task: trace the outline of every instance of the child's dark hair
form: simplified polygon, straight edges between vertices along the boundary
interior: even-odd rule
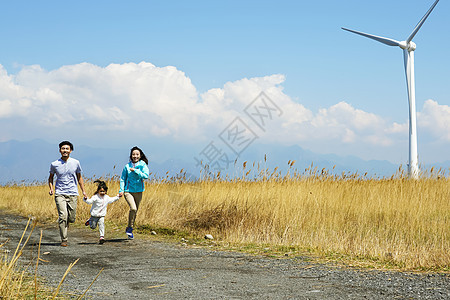
[[[130,161],[132,161],[132,152],[136,150],[138,150],[140,153],[140,160],[144,161],[148,166],[148,160],[144,153],[139,147],[135,146],[132,149],[131,147],[130,156]]]
[[[95,180],[94,183],[98,183],[97,191],[94,193],[96,194],[102,189],[104,189],[105,192],[107,192],[108,188],[105,181],[99,180]]]

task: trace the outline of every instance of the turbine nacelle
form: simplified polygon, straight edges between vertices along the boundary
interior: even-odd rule
[[[400,42],[399,43],[399,47],[404,50],[408,50],[410,52],[416,50],[416,45],[415,43],[411,41],[408,44],[407,41],[402,41]]]

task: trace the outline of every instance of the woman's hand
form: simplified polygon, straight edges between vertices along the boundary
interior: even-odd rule
[[[135,170],[135,168],[130,168],[130,171],[134,172]]]
[[[123,192],[119,192],[118,196],[121,197],[122,197],[124,193]]]

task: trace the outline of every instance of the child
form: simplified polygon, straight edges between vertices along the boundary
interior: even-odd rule
[[[105,232],[104,223],[104,218],[106,215],[107,209],[107,205],[114,202],[118,200],[120,196],[110,197],[106,195],[108,188],[105,182],[100,180],[93,181],[98,184],[97,190],[91,198],[84,198],[85,203],[92,204],[90,212],[92,217],[86,221],[85,225],[88,226],[90,225],[90,228],[95,229],[98,223],[100,238],[99,243],[102,244],[104,243],[104,230]]]

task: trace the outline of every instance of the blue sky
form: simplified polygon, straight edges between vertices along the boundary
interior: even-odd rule
[[[295,144],[317,152],[359,156],[365,159],[385,159],[399,164],[407,161],[407,131],[408,109],[402,51],[341,30],[345,27],[399,40],[405,39],[434,1],[394,1],[111,1],[6,1],[2,3],[0,63],[3,67],[3,82],[0,86],[0,126],[0,140],[40,138],[54,142],[66,137],[83,144],[94,145],[98,141],[88,132],[93,128],[105,138],[103,143],[113,147],[117,138],[125,141],[160,140],[162,149],[165,142],[196,145],[206,145],[263,90],[285,112],[271,129],[259,134],[263,143]],[[450,160],[447,149],[450,144],[450,89],[448,71],[450,63],[446,50],[450,46],[445,34],[450,26],[450,3],[441,0],[414,39],[416,45],[416,104],[419,115],[419,160],[427,162]]]

